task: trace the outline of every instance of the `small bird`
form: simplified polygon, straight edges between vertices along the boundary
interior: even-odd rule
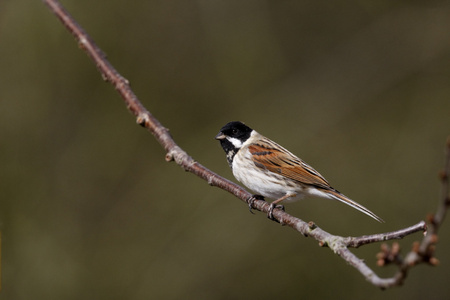
[[[251,207],[253,201],[262,197],[275,199],[270,205],[268,217],[272,219],[275,206],[283,201],[295,201],[307,196],[312,196],[337,200],[342,202],[362,212],[380,222],[385,222],[368,209],[347,197],[329,185],[328,181],[318,172],[299,158],[278,144],[260,134],[243,123],[238,121],[226,123],[215,137],[220,143],[226,154],[227,160],[236,179],[258,194],[253,196],[249,201]]]

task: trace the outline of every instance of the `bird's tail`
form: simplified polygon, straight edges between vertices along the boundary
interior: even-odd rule
[[[379,217],[372,212],[368,209],[356,202],[350,199],[344,195],[337,191],[333,189],[334,190],[328,190],[326,191],[330,196],[332,198],[348,205],[371,217],[381,223],[384,223],[384,220]]]

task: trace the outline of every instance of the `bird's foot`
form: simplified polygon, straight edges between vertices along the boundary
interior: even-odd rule
[[[280,198],[272,202],[269,207],[268,214],[268,218],[275,221],[279,221],[275,219],[273,215],[273,211],[275,208],[280,209],[283,211],[285,211],[285,210],[283,205],[278,205],[276,204],[280,203],[285,200],[296,196],[298,194],[294,193],[287,193],[287,194]]]
[[[252,210],[253,209],[253,205],[255,200],[260,200],[265,201],[264,197],[260,195],[255,195],[257,194],[253,195],[247,200],[247,201],[249,209],[249,211],[253,214],[254,214]]]
[[[275,221],[279,221],[278,220],[274,218],[273,214],[273,210],[275,209],[279,209],[283,211],[285,211],[285,207],[282,205],[277,204],[275,203],[271,203],[269,206],[269,208],[267,216],[270,219]]]

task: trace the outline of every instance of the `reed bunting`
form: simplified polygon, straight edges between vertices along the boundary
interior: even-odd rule
[[[263,197],[275,199],[270,205],[268,217],[273,219],[273,211],[277,204],[301,199],[305,196],[312,196],[337,200],[342,202],[362,212],[380,222],[385,222],[369,210],[363,206],[350,199],[329,185],[326,179],[314,169],[299,158],[281,146],[242,123],[235,121],[225,125],[215,137],[219,141],[226,154],[228,163],[236,179],[259,195],[253,195],[249,202],[250,209],[254,200]]]

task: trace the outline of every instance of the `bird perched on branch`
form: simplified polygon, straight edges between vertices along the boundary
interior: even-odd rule
[[[257,194],[252,196],[249,202],[250,208],[254,200],[260,198],[259,196],[275,199],[270,205],[268,217],[273,219],[273,211],[278,203],[298,200],[306,196],[312,196],[337,200],[346,204],[362,212],[380,222],[384,221],[365,207],[350,199],[329,185],[328,181],[318,172],[299,158],[281,146],[247,126],[241,122],[235,121],[226,124],[215,137],[220,143],[226,154],[228,163],[231,168],[235,178]]]

